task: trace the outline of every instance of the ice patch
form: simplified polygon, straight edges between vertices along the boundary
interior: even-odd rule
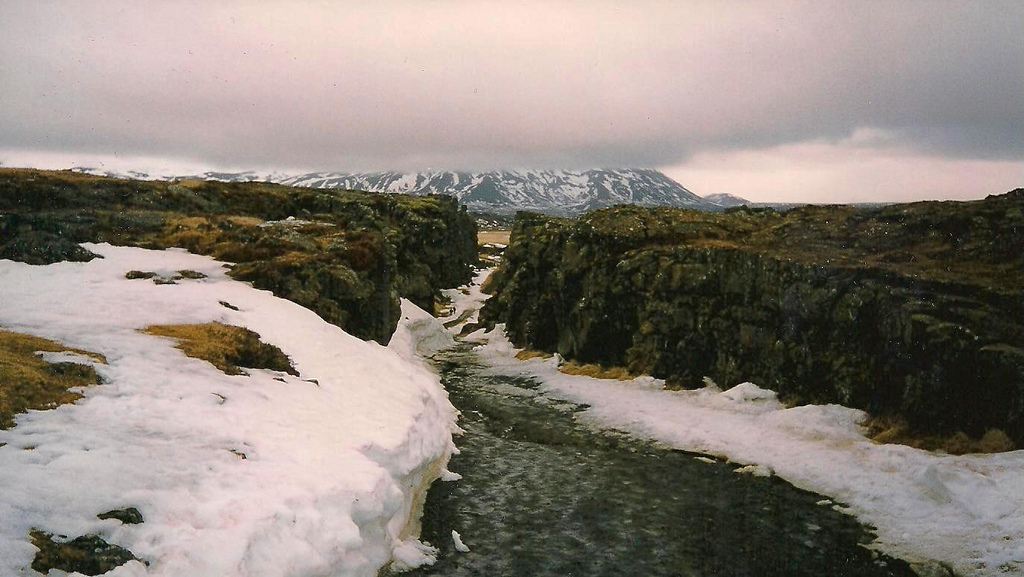
[[[454,545],[455,550],[462,553],[466,553],[470,552],[470,549],[463,541],[460,534],[456,531],[452,529],[452,537]]]
[[[406,299],[401,299],[401,315],[398,326],[388,344],[388,348],[407,360],[417,360],[429,357],[440,351],[453,346],[455,342],[452,335],[444,326],[442,322]]]
[[[769,467],[764,465],[755,464],[749,465],[736,469],[734,472],[742,474],[748,474],[757,477],[771,477],[773,474],[773,470]]]
[[[393,561],[391,566],[393,570],[400,572],[409,571],[424,566],[434,564],[437,560],[439,551],[428,543],[424,543],[414,539],[410,539],[397,544],[392,552]]]
[[[720,393],[721,396],[730,400],[737,402],[772,401],[777,401],[777,394],[773,391],[759,387],[751,382],[744,382]]]
[[[452,482],[460,480],[463,478],[461,474],[457,473],[444,469],[441,473],[440,480],[446,482]]]

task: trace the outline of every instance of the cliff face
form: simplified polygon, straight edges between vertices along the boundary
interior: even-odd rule
[[[201,181],[151,182],[111,179],[64,172],[0,169],[0,257],[39,264],[64,260],[87,260],[93,256],[76,244],[87,241],[155,248],[179,247],[236,263],[230,274],[311,309],[354,335],[387,343],[399,317],[399,295],[430,311],[439,289],[467,283],[476,260],[476,225],[452,197],[411,197],[348,191],[302,189],[259,183],[233,184]]]
[[[739,209],[719,215],[669,209],[616,208],[592,213],[575,222],[521,213],[494,283],[495,294],[484,309],[484,322],[505,322],[511,339],[518,345],[559,353],[569,359],[615,365],[666,378],[671,385],[696,387],[706,375],[725,387],[749,379],[797,402],[840,403],[880,416],[902,416],[920,432],[979,434],[989,428],[1002,428],[1019,443],[1024,439],[1024,189],[970,203],[919,203],[866,210],[843,207],[809,207],[785,213]]]

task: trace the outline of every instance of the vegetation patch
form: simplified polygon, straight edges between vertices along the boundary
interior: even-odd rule
[[[31,566],[36,571],[47,575],[52,568],[70,573],[79,573],[90,576],[101,575],[138,558],[127,549],[108,543],[100,537],[95,535],[82,536],[66,542],[58,542],[53,539],[53,535],[40,531],[32,531],[30,535],[31,541],[39,550],[36,554]]]
[[[477,238],[479,245],[497,244],[506,245],[509,243],[511,232],[510,230],[482,230],[478,232]]]
[[[564,374],[589,377],[598,379],[621,380],[633,380],[637,375],[632,374],[627,368],[619,366],[613,367],[604,367],[598,364],[580,363],[570,361],[559,366],[559,371]]]
[[[68,390],[77,387],[99,384],[102,380],[91,366],[68,362],[47,363],[36,352],[70,352],[83,355],[105,364],[106,360],[102,355],[66,347],[54,341],[15,332],[0,330],[0,430],[14,426],[14,416],[25,411],[52,409],[62,404],[71,403],[81,398],[80,394]]]
[[[9,238],[6,234],[0,234],[0,253],[0,259],[8,259],[27,263],[33,265],[46,265],[64,261],[79,262],[87,262],[99,256],[82,247],[77,243],[58,234],[42,231],[32,231]],[[4,227],[0,226],[1,233]]]
[[[523,349],[515,355],[515,358],[522,361],[525,361],[537,358],[546,359],[550,358],[554,355],[548,352],[530,349]]]
[[[257,369],[267,369],[284,372],[298,376],[288,357],[278,347],[262,342],[258,334],[245,328],[216,322],[201,324],[167,325],[154,325],[142,330],[147,334],[172,338],[178,341],[177,348],[190,357],[201,359],[209,362],[227,375],[239,375],[246,374],[241,367]]]
[[[941,451],[954,455],[977,453],[997,453],[1015,450],[1016,446],[1009,436],[1000,429],[990,429],[978,438],[972,437],[963,432],[957,432],[951,435],[922,434],[909,426],[905,419],[897,417],[872,417],[867,421],[868,435],[873,441],[884,444],[899,444],[930,451]]]

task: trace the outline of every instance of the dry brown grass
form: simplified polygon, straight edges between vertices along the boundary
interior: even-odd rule
[[[142,330],[147,334],[172,338],[178,341],[177,348],[188,356],[209,362],[226,374],[233,375],[245,374],[241,367],[276,370],[298,375],[288,358],[278,347],[262,342],[258,334],[245,328],[214,322],[213,323],[182,325],[154,325]]]
[[[502,244],[506,245],[509,243],[510,235],[510,231],[478,231],[478,245],[491,244]]]
[[[91,366],[70,363],[49,364],[34,353],[38,351],[55,352],[72,352],[89,357],[101,363],[107,363],[102,355],[67,347],[53,341],[15,332],[0,330],[0,430],[14,426],[14,415],[30,410],[41,410],[54,408],[60,405],[76,401],[82,395],[68,390],[77,387],[98,384],[101,379]]]
[[[492,295],[494,294],[495,290],[501,279],[500,275],[500,271],[495,271],[486,277],[482,284],[480,289],[483,294]]]
[[[234,215],[226,217],[226,221],[232,224],[243,227],[255,227],[264,223],[263,220],[255,217]]]
[[[515,358],[522,361],[530,360],[535,358],[539,358],[546,359],[551,358],[553,355],[547,352],[528,349],[524,349],[516,354]]]
[[[866,423],[869,438],[876,442],[884,444],[900,444],[931,451],[941,451],[955,455],[974,453],[994,453],[1010,451],[1016,448],[1013,442],[1006,433],[998,429],[989,429],[979,438],[973,438],[962,432],[944,436],[920,434],[912,430],[901,417],[870,417]]]
[[[638,376],[631,373],[624,367],[606,367],[596,364],[582,364],[571,361],[562,364],[559,368],[560,372],[570,375],[584,376],[601,379],[620,380],[630,380]]]

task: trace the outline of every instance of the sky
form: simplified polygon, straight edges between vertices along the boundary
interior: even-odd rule
[[[451,169],[657,167],[697,194],[732,193],[757,201],[816,202],[897,201],[930,198],[980,198],[1024,185],[1024,1],[607,2],[468,2],[184,1],[172,2],[7,0],[0,3],[0,164],[51,168],[99,164],[116,169],[339,171]]]

